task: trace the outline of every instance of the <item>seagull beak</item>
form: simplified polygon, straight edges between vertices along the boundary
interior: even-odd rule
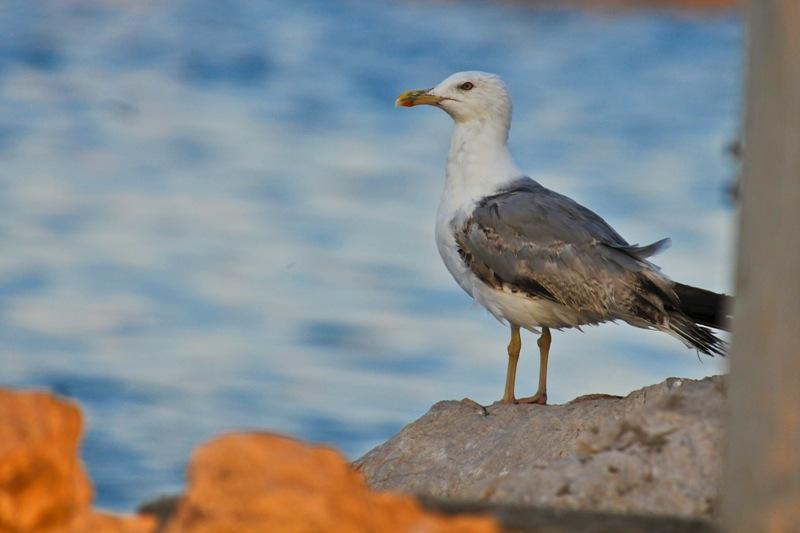
[[[413,90],[402,93],[398,96],[395,102],[395,107],[410,107],[424,104],[435,105],[442,101],[444,98],[429,93],[434,89],[430,88],[431,89]]]

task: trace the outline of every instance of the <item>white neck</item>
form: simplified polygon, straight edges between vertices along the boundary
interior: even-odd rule
[[[493,194],[504,186],[523,175],[513,160],[507,146],[509,122],[486,120],[473,120],[468,122],[455,122],[447,164],[447,175],[444,196],[461,205],[472,204],[485,196]]]

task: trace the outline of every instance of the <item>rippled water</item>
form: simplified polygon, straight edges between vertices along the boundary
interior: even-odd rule
[[[451,121],[435,109],[395,110],[391,103],[400,90],[430,86],[455,70],[480,69],[502,73],[517,100],[511,145],[522,167],[546,185],[570,195],[601,213],[632,243],[673,236],[674,246],[657,260],[674,279],[729,291],[733,213],[724,192],[734,172],[722,149],[737,132],[742,31],[734,15],[698,19],[662,12],[613,16],[478,3],[277,1],[265,2],[171,1],[167,2],[4,2],[0,12],[0,353],[3,385],[47,388],[80,400],[89,420],[83,453],[105,507],[124,510],[156,494],[179,490],[190,450],[213,434],[233,428],[266,428],[335,445],[355,458],[440,400],[466,397],[488,403],[502,396],[507,331],[463,295],[440,263],[433,241],[434,214],[441,186]],[[666,335],[609,325],[554,334],[549,386],[553,402],[592,392],[623,393],[674,375],[698,377],[725,370],[721,361],[703,360]],[[528,334],[518,382],[522,393],[532,393],[536,374],[534,338]]]

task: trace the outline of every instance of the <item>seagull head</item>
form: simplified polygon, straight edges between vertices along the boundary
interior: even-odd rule
[[[407,91],[396,98],[395,105],[399,107],[409,107],[425,104],[438,107],[448,113],[457,124],[475,121],[487,122],[497,122],[506,126],[510,123],[512,107],[510,95],[502,79],[494,74],[476,71],[454,73],[433,88]]]

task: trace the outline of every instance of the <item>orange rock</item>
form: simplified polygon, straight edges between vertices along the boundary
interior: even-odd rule
[[[157,518],[150,516],[139,515],[129,516],[122,516],[114,515],[92,511],[87,511],[76,516],[68,525],[57,530],[62,533],[155,533],[157,525]]]
[[[88,507],[92,494],[90,482],[77,456],[81,425],[81,414],[74,404],[57,400],[49,394],[38,392],[16,392],[0,390],[0,530],[40,530],[66,523],[76,512]]]
[[[310,446],[292,439],[264,433],[226,434],[213,440],[195,452],[189,468],[188,488],[167,528],[167,533],[286,532],[395,532],[416,531],[430,533],[473,533],[493,532],[498,530],[493,520],[485,517],[444,517],[424,511],[416,500],[410,496],[372,492],[366,485],[361,476],[351,468],[340,454],[330,449]]]
[[[0,390],[0,532],[117,533],[150,533],[156,529],[155,519],[151,517],[119,517],[93,512],[89,507],[92,496],[90,481],[77,455],[82,424],[80,411],[73,403],[61,400],[47,393]]]

